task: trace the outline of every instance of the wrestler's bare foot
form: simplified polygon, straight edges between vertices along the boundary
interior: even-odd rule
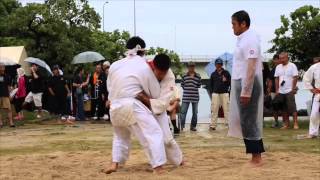
[[[71,120],[67,119],[65,122],[65,124],[73,125],[75,123]]]
[[[182,167],[186,165],[186,160],[185,162],[184,158],[180,164],[181,168]]]
[[[110,174],[117,171],[118,167],[118,163],[112,162],[113,163],[109,166],[111,167],[107,167],[101,171],[104,173],[109,174]]]
[[[162,166],[158,166],[158,167],[153,168],[153,173],[159,175],[164,174],[166,172]]]
[[[263,165],[262,160],[261,154],[252,154],[252,161],[251,159],[250,164],[254,167],[261,167]]]

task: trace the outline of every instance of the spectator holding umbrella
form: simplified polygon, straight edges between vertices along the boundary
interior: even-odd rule
[[[83,92],[83,88],[87,86],[89,82],[90,75],[87,76],[87,80],[85,81],[83,80],[84,76],[84,71],[83,67],[78,67],[75,73],[74,79],[73,82],[73,87],[75,88],[76,102],[76,107],[77,105],[76,112],[76,120],[80,121],[84,121],[86,119],[84,111],[84,97],[83,99],[84,94]]]
[[[30,85],[30,91],[26,97],[25,99],[24,106],[28,103],[30,103],[33,101],[37,109],[37,118],[41,118],[42,104],[42,97],[44,90],[44,79],[41,74],[40,76],[39,69],[39,65],[33,63],[31,66],[30,71],[31,69],[31,77],[29,81]]]
[[[15,127],[14,123],[13,123],[11,107],[9,95],[9,92],[11,88],[10,85],[10,77],[5,74],[5,65],[1,63],[0,64],[0,109],[3,109],[7,111],[7,115],[9,120],[9,123],[10,127]],[[0,113],[0,128],[4,127],[3,126],[2,117]]]

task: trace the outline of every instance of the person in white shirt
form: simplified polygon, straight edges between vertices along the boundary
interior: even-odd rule
[[[146,154],[155,173],[162,173],[163,169],[162,166],[167,162],[162,129],[150,110],[136,98],[139,93],[143,91],[149,96],[153,98],[158,98],[160,94],[160,85],[153,72],[143,57],[144,53],[145,43],[140,37],[132,37],[128,41],[126,46],[128,50],[127,57],[112,64],[110,68],[107,83],[107,87],[109,92],[110,110],[111,121],[114,129],[113,143],[112,148],[112,164],[103,171],[108,174],[114,172],[116,172],[120,163],[125,163],[128,158],[131,145],[131,135],[135,135],[142,146]]]
[[[289,114],[293,115],[294,125],[294,129],[299,129],[297,117],[297,111],[295,99],[295,95],[297,92],[298,69],[297,69],[296,65],[290,62],[289,61],[288,53],[287,52],[283,52],[279,54],[279,59],[281,63],[281,64],[277,65],[275,72],[275,76],[276,94],[282,103],[282,110],[281,108],[284,123],[283,127],[280,129],[288,129],[290,125],[289,118]]]
[[[234,54],[233,63],[231,89],[229,120],[229,129],[228,136],[243,138],[246,148],[246,153],[252,154],[252,158],[250,162],[253,166],[262,166],[262,159],[261,154],[265,152],[262,137],[263,111],[263,93],[262,60],[259,36],[254,31],[250,29],[250,18],[248,13],[244,11],[238,11],[232,15],[232,23],[234,34],[238,37]]]
[[[174,139],[169,126],[169,118],[166,111],[170,104],[170,101],[172,97],[174,92],[172,88],[175,86],[175,76],[170,68],[171,62],[170,57],[164,54],[160,54],[155,56],[154,60],[147,62],[152,70],[160,83],[160,94],[159,98],[151,98],[143,92],[139,93],[137,97],[140,101],[142,101],[145,105],[151,109],[161,128],[162,128],[167,158],[170,162],[176,166],[184,165],[183,156],[181,150],[177,143]]]
[[[318,62],[311,66],[305,73],[303,79],[304,84],[305,88],[309,90],[314,94],[312,106],[312,110],[310,115],[310,119],[309,128],[308,138],[314,138],[318,136],[319,136],[320,115],[320,62],[318,61]],[[319,60],[320,60],[320,57],[316,57],[314,61]]]

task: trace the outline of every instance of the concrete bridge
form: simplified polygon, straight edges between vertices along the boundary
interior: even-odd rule
[[[211,55],[181,55],[180,58],[181,63],[185,64],[184,65],[183,72],[187,72],[187,63],[191,61],[195,63],[196,65],[196,72],[200,74],[202,79],[209,79],[208,75],[207,74],[204,69],[207,64],[218,57],[219,56]]]

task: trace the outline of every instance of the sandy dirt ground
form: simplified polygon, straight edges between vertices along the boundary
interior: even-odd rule
[[[170,165],[165,166],[167,173],[159,176],[154,175],[139,145],[134,140],[134,145],[130,155],[130,160],[116,173],[109,175],[99,172],[111,160],[111,148],[112,130],[109,124],[82,124],[75,127],[71,127],[51,125],[32,125],[14,130],[6,129],[0,130],[0,180],[7,180],[73,180],[99,180],[107,179],[114,180],[121,179],[125,180],[158,179],[182,180],[186,179],[195,180],[215,179],[220,180],[269,180],[283,179],[320,180],[320,166],[319,139],[300,141],[294,139],[291,132],[286,132],[279,136],[275,136],[270,129],[265,143],[267,151],[263,156],[264,160],[264,166],[257,168],[252,168],[248,163],[250,156],[245,155],[242,141],[226,137],[226,130],[222,129],[214,133],[208,132],[205,126],[196,133],[186,132],[176,138],[183,150],[187,162],[185,166],[177,168]],[[297,141],[302,144],[289,143]],[[284,143],[286,139],[291,142]]]

